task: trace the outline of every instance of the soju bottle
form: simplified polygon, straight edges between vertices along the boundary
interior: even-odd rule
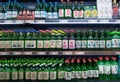
[[[58,79],[63,80],[65,76],[64,77],[65,73],[64,75],[65,72],[63,64],[64,64],[64,59],[60,59],[62,60],[59,60],[59,63],[57,71],[58,71]]]
[[[54,51],[56,47],[57,43],[56,45],[56,38],[54,33],[52,31],[51,35],[50,46],[51,50],[53,50]]]
[[[106,43],[106,50],[111,50],[112,44],[110,32],[110,30],[107,30]]]
[[[25,50],[30,50],[31,46],[31,35],[30,30],[28,30],[24,33],[26,34],[25,37]]]
[[[25,65],[25,78],[26,80],[30,80],[31,78],[31,70],[30,69],[32,65],[32,59],[30,63],[28,59],[27,62]]]
[[[76,78],[76,74],[75,65],[75,59],[77,58],[72,58],[71,61],[71,79],[75,79]]]
[[[79,14],[78,7],[78,3],[79,2],[75,1],[75,6],[73,10],[73,18],[77,18],[75,19],[79,18]]]
[[[82,74],[82,79],[87,79],[88,78],[87,73],[86,60],[86,58],[83,58],[82,60],[82,64],[81,69],[82,73],[81,76]]]
[[[93,64],[93,75],[94,79],[98,79],[99,77],[99,70],[98,65],[98,61],[95,57],[93,60],[94,61]]]
[[[43,80],[43,69],[42,68],[44,67],[45,63],[41,62],[44,60],[39,59],[42,61],[40,62],[39,60],[38,63],[39,61],[38,66],[39,64],[38,69],[38,80]]]
[[[93,50],[94,48],[94,42],[92,30],[89,30],[89,34],[88,41],[88,48],[89,50]]]
[[[110,70],[111,70],[110,66],[112,66],[110,64],[109,57],[105,57],[104,65],[103,69],[104,67],[104,79],[106,80],[110,80],[110,74],[111,74]]]
[[[54,19],[58,19],[58,3],[56,1],[53,8],[53,14],[52,18]]]
[[[18,62],[19,62],[18,65],[18,77],[19,75],[18,79],[21,80],[25,79],[24,78],[24,67],[23,63],[24,65],[24,60],[22,59],[23,60],[19,59]]]
[[[21,51],[22,50],[24,50],[24,31],[22,30],[19,31],[19,36],[17,41],[18,45],[18,49]]]
[[[100,43],[98,35],[98,31],[96,29],[95,33],[94,44],[95,51],[96,50],[98,50],[100,46],[100,44],[98,43]]]
[[[75,67],[76,67],[76,79],[81,79],[82,78],[81,73],[82,75],[81,66],[81,60],[80,62],[81,58],[77,58],[77,63]]]
[[[40,19],[41,15],[40,11],[41,9],[40,10],[40,5],[43,5],[38,1],[40,0],[35,1],[37,2],[35,12],[35,19]]]
[[[67,1],[65,8],[65,18],[70,19],[68,18],[72,18],[72,13],[71,2],[68,0]]]
[[[6,16],[8,17],[5,17],[9,20],[12,19],[12,8],[13,4],[12,4],[11,0],[9,0],[9,2],[7,4],[7,9]]]
[[[84,17],[86,18],[90,18],[91,17],[91,13],[89,5],[88,7],[87,5],[84,13]]]
[[[5,65],[4,61],[6,60],[1,60],[0,65],[0,69],[1,67],[0,72],[0,80],[5,80],[6,76],[5,78]]]
[[[82,34],[82,39],[81,46],[82,50],[86,50],[88,41],[87,40],[86,33],[85,29]]]
[[[93,6],[93,8],[91,12],[91,18],[97,18],[98,17],[98,13],[96,7],[97,6]]]
[[[5,41],[4,32],[0,31],[0,51],[4,51],[5,49],[5,42],[4,44]]]
[[[100,34],[100,49],[103,50],[105,49],[105,42],[104,31],[102,30]]]
[[[33,63],[31,67],[30,68],[31,72],[30,75],[31,73],[30,77],[31,75],[30,80],[37,80],[37,66],[34,59],[33,62]]]
[[[62,19],[65,17],[65,4],[63,0],[61,0],[61,2],[59,6],[59,18]]]
[[[31,47],[33,51],[36,51],[37,40],[36,42],[37,38],[37,31],[33,30],[32,29],[31,38],[31,42],[30,40],[31,44]]]
[[[118,79],[118,65],[116,57],[112,57],[111,60],[112,58],[111,63],[111,79],[115,80]]]
[[[81,41],[82,43],[81,39],[80,30],[77,30],[76,41],[76,45],[75,45],[77,50],[81,50],[80,49],[82,45],[80,44],[82,44]]]
[[[17,19],[18,13],[18,9],[17,5],[18,5],[16,1],[17,0],[14,0],[12,8],[12,19]]]
[[[4,19],[5,14],[5,10],[4,6],[2,2],[0,2],[0,19]]]
[[[94,71],[93,70],[92,63],[92,59],[90,58],[88,58],[88,62],[87,69],[88,78],[91,79],[93,78]]]
[[[70,33],[69,42],[69,49],[75,49],[75,41],[74,30],[69,31],[72,33]]]
[[[84,4],[82,0],[80,4],[79,14],[79,18],[84,18],[84,13],[85,9],[84,8]]]
[[[62,48],[62,35],[63,34],[59,33],[58,32],[56,42],[56,46],[57,50],[61,50]]]
[[[69,48],[68,43],[69,42],[68,39],[68,31],[66,29],[63,37],[62,46],[63,51],[64,50],[67,50]]]
[[[46,31],[45,34],[44,47],[46,51],[47,49],[47,52],[50,48],[50,37],[51,31]]]
[[[49,2],[49,6],[47,14],[47,18],[50,19],[52,19],[53,15],[53,6],[52,2]]]

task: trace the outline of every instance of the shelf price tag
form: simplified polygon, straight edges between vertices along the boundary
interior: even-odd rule
[[[120,55],[120,52],[115,52],[116,55]]]
[[[59,20],[59,23],[68,23],[68,20]]]
[[[35,20],[25,20],[25,23],[30,23],[30,24],[35,22],[33,21]]]
[[[0,55],[9,55],[9,52],[0,52]]]
[[[96,20],[88,20],[88,22],[92,23],[96,23],[98,21]]]
[[[119,20],[114,21],[120,23],[120,20]]]
[[[22,52],[13,52],[13,55],[22,55]]]
[[[50,55],[58,55],[60,53],[58,52],[49,52]]]
[[[23,55],[32,55],[34,53],[32,52],[23,52]]]
[[[46,55],[46,52],[36,52],[36,55]]]
[[[109,20],[100,20],[100,22],[105,23],[107,22],[108,24]]]
[[[84,52],[77,51],[73,53],[75,54],[73,55],[84,55],[86,53]]]
[[[35,24],[36,23],[40,24],[45,23],[45,20],[35,20]]]
[[[72,51],[63,51],[63,55],[72,55],[73,54]]]

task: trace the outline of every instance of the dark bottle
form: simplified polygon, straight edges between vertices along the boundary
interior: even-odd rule
[[[69,42],[69,49],[75,49],[75,41],[74,30],[69,31],[72,33],[70,33]]]
[[[82,42],[80,32],[80,30],[77,30],[76,41],[76,48],[77,50],[81,50],[81,48],[82,44],[81,46]]]
[[[63,0],[61,0],[61,3],[59,5],[59,17],[60,19],[64,19],[65,15],[65,4]]]

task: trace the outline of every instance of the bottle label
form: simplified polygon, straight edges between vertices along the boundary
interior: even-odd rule
[[[25,40],[25,48],[31,48],[31,41],[29,40]]]
[[[5,48],[11,48],[11,41],[5,41]]]
[[[4,42],[5,41],[0,41],[0,48],[4,48],[5,47]]]
[[[85,79],[87,78],[87,71],[82,71],[82,78]]]
[[[50,40],[50,46],[51,48],[55,48],[56,46],[56,40]]]
[[[10,79],[10,74],[11,73],[7,72],[5,74],[5,79],[8,80]]]
[[[44,43],[44,48],[49,48],[50,46],[50,41],[49,40],[45,40]]]
[[[93,74],[95,78],[98,78],[99,76],[99,71],[97,70],[92,71],[95,73]]]
[[[25,79],[28,80],[29,80],[31,76],[29,75],[31,75],[30,72],[25,72]]]
[[[38,72],[38,80],[42,80],[43,78],[43,72]]]
[[[111,48],[111,43],[112,45],[111,40],[107,40],[106,43],[106,48]]]
[[[58,12],[53,12],[53,17],[51,18],[58,18]]]
[[[82,74],[81,71],[76,71],[76,78],[79,79],[80,79]]]
[[[79,16],[79,11],[78,10],[74,10],[73,13],[73,18],[78,18]]]
[[[12,80],[17,80],[18,78],[18,72],[12,72]]]
[[[75,40],[69,40],[69,49],[75,49]]]
[[[22,40],[18,40],[20,41],[17,41],[18,45],[18,48],[24,48],[24,41]]]
[[[18,48],[18,41],[12,41],[12,48]]]
[[[94,48],[94,40],[88,40],[88,48]]]
[[[64,17],[64,10],[63,9],[59,9],[59,17]]]
[[[6,14],[7,18],[12,18],[12,11],[7,11],[7,16]]]
[[[24,72],[19,72],[19,80],[23,80],[24,78]]]
[[[43,40],[38,40],[37,43],[37,48],[43,48]]]
[[[100,48],[105,48],[105,40],[100,40]]]
[[[76,72],[75,71],[71,71],[71,78],[74,79],[76,75]]]
[[[103,65],[99,65],[98,68],[99,66],[99,74],[103,74],[104,72]]]
[[[87,48],[87,41],[86,40],[82,40],[82,48]]]
[[[17,11],[12,11],[12,18],[17,18],[18,15]]]
[[[80,40],[76,40],[76,48],[81,48],[81,41]]]
[[[52,19],[52,12],[48,12],[47,14],[47,18]]]
[[[82,18],[84,17],[83,12],[83,10],[80,10],[79,13],[79,17]]]
[[[52,80],[56,80],[57,74],[56,76],[56,71],[54,72],[50,72],[50,79]]]
[[[71,72],[65,72],[65,80],[71,80]]]
[[[49,78],[49,72],[43,72],[43,74],[44,80],[48,80]]]
[[[95,47],[94,45],[95,48],[99,48],[99,40],[95,40],[94,43]]]
[[[40,18],[40,14],[41,16],[40,12],[41,11],[35,11],[35,18]]]
[[[89,70],[87,71],[88,77],[92,78],[93,76],[93,70]]]
[[[40,12],[42,18],[46,18],[46,11],[40,11]]]
[[[118,65],[112,65],[112,74],[118,74]]]
[[[56,48],[62,48],[62,40],[56,40]]]
[[[104,73],[106,74],[110,74],[110,66],[104,66]]]
[[[118,48],[119,46],[119,39],[112,39],[112,47],[114,48]]]
[[[59,71],[58,74],[58,79],[63,79],[64,77],[64,71]]]
[[[63,40],[63,44],[62,48],[64,49],[68,49],[68,40]]]
[[[31,72],[31,80],[36,80],[37,78],[37,72]]]
[[[0,72],[0,80],[4,80],[5,78],[5,72]]]
[[[0,19],[4,19],[4,13],[0,13]]]
[[[36,41],[32,40],[29,42],[31,43],[31,47],[29,48],[36,48]]]
[[[72,17],[71,14],[71,9],[65,9],[65,17]]]

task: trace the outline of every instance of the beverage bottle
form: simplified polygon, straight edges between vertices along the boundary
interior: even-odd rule
[[[76,41],[76,49],[79,50],[81,49],[82,45],[81,46],[82,42],[81,37],[80,30],[77,30]]]
[[[51,34],[50,47],[52,51],[54,51],[56,47],[57,43],[56,45],[56,40],[55,33],[52,32]]]
[[[88,58],[87,70],[88,78],[91,79],[94,77],[94,72],[92,63],[92,59],[90,58]]]
[[[59,18],[61,19],[65,17],[65,5],[64,0],[61,0],[61,3],[59,5]]]
[[[111,79],[115,80],[118,79],[118,65],[117,58],[116,57],[112,57],[111,60]]]
[[[110,32],[110,30],[107,30],[106,43],[106,50],[111,50],[112,44]]]
[[[89,33],[88,42],[88,48],[89,50],[93,50],[94,48],[94,44],[93,33],[92,32],[94,31],[90,30],[89,29]]]
[[[84,18],[84,13],[85,11],[84,6],[84,2],[82,0],[80,3],[79,16],[79,18],[82,18],[80,19]]]
[[[105,41],[104,32],[105,31],[101,30],[100,35],[100,49],[103,50],[105,49]]]
[[[47,17],[48,19],[52,19],[53,17],[53,6],[52,2],[49,2],[49,6],[47,14]]]
[[[54,19],[58,19],[58,3],[56,1],[53,8],[53,14],[52,18]]]
[[[42,0],[42,5],[41,12],[40,10],[41,16],[40,15],[41,19],[46,19],[47,17],[47,13],[46,8],[47,8],[45,0]]]
[[[87,69],[86,58],[82,58],[82,62],[81,69],[82,73],[81,76],[82,74],[82,79],[87,79],[88,77],[87,73]]]
[[[58,33],[57,35],[56,42],[56,48],[59,50],[63,49],[62,48],[62,33]]]
[[[37,80],[37,66],[35,62],[36,62],[35,58],[33,61],[33,63],[30,68],[31,72],[30,75],[31,73],[30,77],[31,75],[30,80]]]
[[[51,31],[47,30],[49,31],[45,31],[45,37],[44,44],[44,48],[47,52],[49,48],[50,50],[50,40],[51,38],[50,37]]]
[[[41,12],[40,5],[43,5],[38,1],[40,0],[36,0],[37,5],[36,3],[35,15],[35,19],[40,19],[41,15],[40,10]]]
[[[65,80],[71,80],[72,78],[71,73],[70,60],[69,58],[65,60]]]
[[[75,79],[76,78],[76,74],[75,63],[76,58],[72,58],[71,61],[71,79]]]
[[[63,50],[67,50],[69,48],[68,43],[69,42],[68,39],[68,31],[67,30],[63,31],[65,32],[63,38],[62,44],[62,48]]]
[[[5,69],[4,67],[5,71],[5,80],[10,80],[11,69],[10,66],[10,60],[6,60],[5,65]]]
[[[18,45],[18,49],[21,51],[25,50],[24,49],[24,30],[20,30],[19,32],[19,36],[17,41]]]
[[[37,42],[37,31],[36,30],[32,30],[31,35],[31,41],[30,41],[31,43],[31,47],[33,51],[36,51],[37,46],[36,48]]]
[[[5,78],[5,71],[6,73],[5,68],[5,62],[4,61],[6,60],[1,59],[1,63],[0,61],[1,64],[0,69],[1,67],[0,72],[0,80],[5,80],[6,76]]]
[[[69,49],[75,49],[75,41],[74,30],[69,31],[72,33],[70,33],[69,42]]]
[[[98,61],[95,57],[93,60],[94,61],[93,64],[93,75],[94,79],[98,79],[99,77],[99,70],[98,65]]]
[[[118,32],[119,40],[119,46],[118,46],[120,49],[120,31]]]
[[[118,12],[119,17],[120,19],[120,2],[119,0]]]
[[[87,41],[88,43],[86,35],[86,31],[84,30],[82,34],[82,38],[81,45],[82,50],[86,50],[87,48]]]
[[[97,6],[93,6],[91,13],[91,18],[97,18],[98,17],[98,13],[96,7]]]
[[[91,14],[90,7],[88,6],[86,6],[84,14],[85,19],[86,18],[91,18]]]
[[[0,19],[4,19],[5,13],[5,5],[2,4],[4,3],[0,2]]]
[[[111,65],[110,64],[109,57],[105,57],[104,66],[103,65],[104,71],[104,79],[106,80],[110,80],[110,76],[111,72],[110,73],[111,68],[110,67]]]
[[[18,79],[20,80],[23,80],[24,78],[24,67],[23,63],[24,65],[24,60],[22,59],[18,59],[18,63],[19,61],[18,66],[18,77],[19,75]]]
[[[81,73],[82,75],[81,64],[81,58],[77,58],[77,63],[75,67],[77,68],[75,68],[76,72],[76,79],[81,79],[82,78]]]
[[[99,45],[100,41],[98,36],[98,32],[99,31],[95,30],[95,34],[94,41],[94,46],[95,50],[98,50],[100,46],[100,43]]]
[[[12,19],[12,12],[13,2],[12,4],[11,0],[9,0],[7,4],[7,5],[6,9],[7,7],[6,17],[8,20]]]
[[[116,1],[117,0],[114,0],[113,3],[112,7],[113,11],[113,18],[118,18],[119,13],[118,9],[118,5]]]
[[[4,44],[5,41],[4,32],[0,31],[0,51],[4,51],[5,49],[5,42]]]
[[[112,39],[112,49],[114,50],[118,50],[119,44],[119,40],[118,31],[113,31],[112,33],[111,31]]]
[[[18,9],[17,5],[18,5],[16,1],[17,0],[14,0],[12,8],[12,19],[17,19],[18,13]]]
[[[68,0],[67,1],[65,8],[65,18],[70,19],[68,18],[72,18],[72,11],[71,2]]]
[[[63,64],[64,64],[64,59],[60,59],[62,60],[59,60],[59,63],[57,71],[58,71],[58,79],[63,80],[65,76],[64,77],[65,72]]]
[[[103,58],[104,57],[98,57],[99,61],[98,62],[99,74],[99,79],[103,80],[104,76],[104,70],[103,65],[104,67]]]
[[[78,7],[78,3],[79,2],[75,1],[75,5],[73,11],[73,18],[77,18],[75,19],[79,18],[79,12]]]

